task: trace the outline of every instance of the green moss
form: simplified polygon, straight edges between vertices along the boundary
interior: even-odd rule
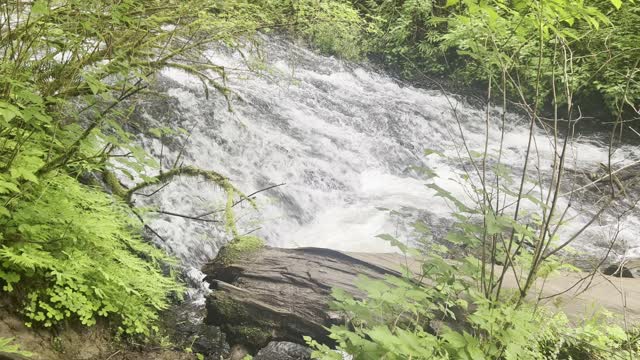
[[[260,348],[268,343],[271,338],[271,333],[268,331],[262,328],[254,326],[236,325],[227,325],[226,327],[229,335],[237,341],[250,347]]]
[[[220,291],[215,293],[215,305],[210,311],[216,312],[216,314],[212,314],[226,322],[234,322],[236,323],[246,321],[249,315],[244,307],[238,304],[228,297],[226,293]]]
[[[255,236],[244,236],[235,239],[229,244],[229,248],[239,253],[244,253],[256,251],[264,246],[263,240]]]
[[[208,305],[208,317],[213,324],[220,326],[227,335],[231,344],[242,344],[253,350],[257,350],[267,344],[272,338],[272,330],[278,328],[272,319],[257,313],[253,312],[251,308],[246,308],[241,304],[236,302],[226,293],[222,291],[217,291],[212,294],[213,302]]]
[[[105,182],[114,195],[119,196],[117,197],[124,198],[127,194],[127,190],[122,186],[113,172],[106,170],[103,173],[103,178]]]
[[[240,258],[241,255],[245,254],[249,254],[259,250],[264,246],[264,241],[256,236],[242,236],[237,238],[232,241],[220,252],[219,257],[223,264],[228,264]]]

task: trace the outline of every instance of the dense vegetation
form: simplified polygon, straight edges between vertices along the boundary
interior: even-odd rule
[[[490,102],[497,98],[506,105],[507,98],[520,103],[535,124],[540,118],[540,107],[551,107],[556,115],[556,136],[559,113],[575,114],[574,97],[600,96],[616,116],[636,107],[640,98],[639,60],[640,12],[632,1],[613,0],[465,1],[377,0],[364,1],[294,0],[119,0],[38,0],[31,2],[7,1],[0,3],[0,278],[4,296],[8,294],[29,325],[49,327],[69,319],[91,326],[100,318],[108,318],[119,332],[131,336],[151,336],[159,311],[167,307],[170,295],[183,291],[172,270],[173,261],[143,238],[145,223],[130,199],[134,191],[179,176],[200,176],[226,191],[230,204],[241,195],[225,177],[209,169],[181,168],[162,169],[135,144],[129,121],[137,96],[145,93],[158,70],[174,66],[198,76],[206,87],[228,91],[209,74],[225,75],[223,67],[200,61],[200,52],[212,43],[234,46],[259,31],[286,31],[306,39],[320,50],[355,60],[369,54],[409,76],[419,73],[452,75],[464,81],[485,84]],[[522,183],[494,184],[489,172],[502,179],[498,166],[490,169],[491,155],[467,154],[476,180],[469,183],[477,197],[476,208],[460,206],[458,235],[451,238],[483,253],[472,253],[461,267],[431,256],[421,276],[439,285],[428,290],[409,279],[390,279],[388,283],[365,284],[377,311],[336,291],[340,308],[354,315],[354,326],[331,329],[341,348],[359,358],[417,359],[422,358],[523,358],[599,356],[608,350],[629,357],[638,354],[637,336],[616,327],[570,327],[561,315],[552,316],[531,309],[523,299],[539,275],[547,275],[562,265],[551,256],[565,245],[549,231],[561,223],[554,208],[562,171],[563,150],[550,185],[540,190],[549,194],[539,205],[539,223],[532,229],[523,225],[516,213],[492,205],[503,194],[515,194],[519,202],[523,198]],[[469,332],[445,327],[440,333],[428,330],[424,322],[442,314],[455,319],[453,310],[464,309],[472,303],[466,322]],[[506,267],[526,271],[520,292],[504,297],[496,258]],[[126,190],[115,179],[114,172],[126,173],[139,184]],[[225,216],[231,234],[236,235],[230,205]],[[327,347],[318,345],[318,356],[337,357]],[[0,339],[0,351],[17,351],[6,339]],[[522,245],[525,241],[534,245],[530,250]],[[480,225],[470,220],[481,217]]]
[[[144,0],[103,1],[99,0],[39,0],[35,1],[3,1],[0,5],[0,200],[0,279],[4,296],[10,294],[12,304],[27,318],[27,325],[50,327],[69,319],[93,326],[99,318],[108,318],[119,332],[127,335],[148,336],[155,332],[158,311],[167,308],[170,294],[180,296],[182,289],[173,272],[173,260],[142,238],[147,225],[131,201],[134,192],[177,176],[200,176],[226,191],[231,205],[241,195],[225,177],[210,170],[181,167],[163,169],[136,146],[129,122],[136,96],[147,91],[157,71],[165,67],[178,67],[201,78],[204,85],[225,93],[224,85],[216,82],[211,75],[224,75],[224,69],[214,64],[199,61],[201,52],[210,44],[224,43],[232,47],[237,41],[258,31],[289,26],[295,17],[296,29],[310,37],[328,32],[327,23],[341,23],[345,13],[355,12],[338,3],[325,3],[319,6],[310,2],[299,5],[286,1]],[[336,38],[335,44],[326,42],[327,49],[346,48],[348,34],[356,33],[347,24],[342,38]],[[123,188],[115,177],[116,172],[128,175],[139,184],[127,189]],[[230,205],[224,217],[230,232],[237,237]],[[10,352],[17,350],[6,339],[0,339],[0,350]],[[152,129],[150,136],[161,134],[167,129]]]
[[[188,20],[196,27],[202,26],[199,15],[186,15],[195,2],[171,3],[152,1],[103,2],[99,1],[37,1],[33,3],[3,2],[0,47],[3,60],[0,66],[0,211],[1,217],[0,238],[2,242],[0,276],[5,284],[3,290],[14,295],[30,325],[34,323],[48,327],[64,319],[76,319],[87,325],[95,324],[97,317],[112,317],[127,334],[149,334],[158,310],[167,307],[167,295],[181,289],[174,279],[161,273],[159,263],[170,261],[163,253],[141,240],[141,225],[124,199],[112,197],[99,186],[93,175],[129,163],[135,170],[150,162],[132,144],[132,137],[120,127],[126,119],[127,109],[119,105],[145,88],[145,79],[180,53],[188,52],[190,46],[178,40],[196,29],[189,27],[164,31],[161,25]]]
[[[465,83],[487,84],[488,78],[501,79],[503,66],[507,66],[511,75],[517,78],[519,89],[511,88],[509,95],[520,101],[517,91],[524,91],[528,95],[535,93],[534,85],[540,81],[545,92],[540,98],[550,102],[553,71],[548,66],[554,64],[555,48],[565,47],[572,59],[572,76],[576,98],[595,100],[600,104],[606,104],[609,113],[638,110],[640,96],[639,41],[640,8],[633,1],[611,0],[561,1],[516,1],[493,0],[485,1],[353,0],[352,2],[367,22],[365,52],[381,59],[382,63],[398,70],[408,77],[422,74],[448,76]],[[545,71],[538,73],[534,64],[540,54]],[[494,82],[494,89],[500,85]]]

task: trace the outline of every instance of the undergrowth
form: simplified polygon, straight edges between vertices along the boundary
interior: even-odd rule
[[[22,356],[26,357],[30,357],[33,355],[31,352],[25,351],[20,349],[19,345],[13,344],[14,338],[0,338],[0,353],[9,354],[13,354]]]
[[[124,332],[148,334],[157,316],[157,312],[167,307],[167,293],[181,293],[182,287],[161,272],[159,264],[172,262],[163,252],[144,241],[138,231],[139,221],[124,202],[110,197],[100,189],[80,184],[69,176],[58,174],[40,179],[32,188],[32,194],[25,194],[21,201],[13,206],[10,218],[5,219],[3,229],[4,245],[0,252],[2,260],[2,278],[5,282],[4,291],[17,291],[25,301],[23,312],[30,321],[26,324],[40,323],[47,327],[66,319],[77,318],[83,325],[94,325],[98,316],[116,318]]]

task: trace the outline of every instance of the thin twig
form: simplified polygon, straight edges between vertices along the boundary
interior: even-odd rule
[[[281,184],[272,185],[268,187],[258,190],[234,202],[231,207],[235,207],[237,205],[241,203],[245,200],[250,199],[255,195],[256,195],[261,192],[262,192],[281,186],[286,185],[286,183],[279,183]],[[197,215],[196,218],[200,218],[220,212],[225,211],[225,209],[218,209],[199,215]]]
[[[158,210],[157,213],[168,215],[172,216],[185,218],[187,219],[205,222],[217,223],[221,222],[218,220],[208,219],[204,219],[199,217],[191,216],[177,213],[163,210]]]

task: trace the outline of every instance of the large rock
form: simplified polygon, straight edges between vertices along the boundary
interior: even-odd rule
[[[223,248],[217,258],[203,269],[213,291],[208,297],[206,323],[219,326],[225,331],[231,344],[243,344],[254,352],[273,341],[287,341],[304,344],[302,336],[307,335],[323,343],[331,344],[325,328],[342,320],[340,314],[332,312],[329,308],[331,288],[341,288],[356,296],[364,295],[354,285],[359,274],[376,279],[382,278],[386,275],[399,275],[403,268],[407,267],[415,273],[420,273],[421,263],[398,254],[344,253],[327,249],[312,248],[285,249],[265,247],[248,253],[231,253]],[[640,279],[613,277],[597,272],[591,275],[584,273],[564,273],[560,276],[537,281],[532,288],[529,299],[534,300],[540,295],[542,305],[553,311],[558,305],[571,319],[579,322],[592,315],[595,310],[603,308],[615,314],[624,315],[628,324],[640,324]],[[516,289],[517,285],[511,270],[506,274],[504,283],[507,288]]]
[[[602,268],[602,273],[614,277],[636,278],[640,278],[640,259],[635,259],[631,260],[627,260],[622,263],[618,262],[610,263],[609,265]]]
[[[162,314],[162,322],[172,343],[179,349],[190,349],[194,353],[202,354],[206,359],[215,359],[228,358],[230,353],[230,346],[226,343],[224,334],[218,327],[204,323],[203,319],[206,317],[206,309],[202,306],[191,302],[187,302],[182,304],[174,306]]]
[[[303,343],[303,334],[324,342],[331,342],[324,327],[330,326],[340,320],[340,315],[329,310],[331,288],[339,287],[355,295],[361,294],[354,284],[359,274],[372,278],[381,278],[388,274],[399,275],[399,273],[389,268],[355,258],[346,254],[328,249],[312,248],[286,249],[265,247],[247,254],[229,254],[224,248],[217,258],[203,269],[213,291],[207,299],[207,323],[220,326],[227,333],[230,344],[241,343],[256,351],[272,340]]]

